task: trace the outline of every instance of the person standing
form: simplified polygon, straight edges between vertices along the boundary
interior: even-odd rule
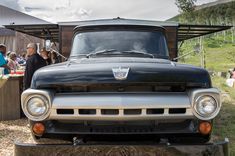
[[[46,52],[46,48],[43,48],[40,53],[40,56],[46,61],[47,65],[50,65],[51,63],[51,59],[49,58],[49,54],[47,50]]]
[[[30,88],[31,82],[33,75],[35,72],[37,70],[42,67],[46,66],[47,65],[45,60],[37,53],[37,45],[34,43],[29,43],[27,46],[27,54],[28,58],[26,62],[26,66],[24,76],[24,88],[25,90],[29,88]]]
[[[6,54],[6,46],[2,44],[0,44],[0,67],[3,67],[4,69],[4,74],[9,74],[10,67],[7,65],[7,62],[5,58]]]

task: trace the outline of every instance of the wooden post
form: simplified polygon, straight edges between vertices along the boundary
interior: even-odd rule
[[[200,48],[201,64],[201,67],[204,68],[204,56],[203,43],[202,44],[203,40],[202,35],[199,40]]]

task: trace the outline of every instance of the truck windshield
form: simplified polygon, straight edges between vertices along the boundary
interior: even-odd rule
[[[74,38],[73,45],[71,53],[71,56],[89,55],[90,54],[101,54],[100,52],[104,51],[103,55],[107,55],[111,54],[114,55],[116,54],[125,56],[131,54],[132,56],[140,54],[148,54],[153,56],[156,58],[168,58],[168,50],[164,34],[159,31],[94,31],[88,32],[77,33]]]

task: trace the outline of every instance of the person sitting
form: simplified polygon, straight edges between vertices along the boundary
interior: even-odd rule
[[[9,74],[10,67],[7,65],[7,60],[5,59],[6,53],[6,46],[2,44],[0,44],[0,67],[3,67],[4,69],[4,74]]]
[[[20,66],[19,65],[17,61],[16,62],[17,56],[15,52],[12,52],[9,54],[8,65],[12,71],[13,69],[15,72],[18,68],[19,69]]]
[[[235,79],[235,67],[232,72],[231,78]]]
[[[226,84],[230,87],[235,87],[235,83],[234,85],[235,81],[235,68],[233,69],[229,69],[228,73],[229,71],[229,77],[226,81]]]

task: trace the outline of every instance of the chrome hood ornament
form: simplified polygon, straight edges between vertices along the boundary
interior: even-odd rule
[[[128,74],[129,72],[129,68],[127,67],[114,67],[116,68],[112,68],[112,71],[114,76],[116,80],[123,80],[127,79]]]

